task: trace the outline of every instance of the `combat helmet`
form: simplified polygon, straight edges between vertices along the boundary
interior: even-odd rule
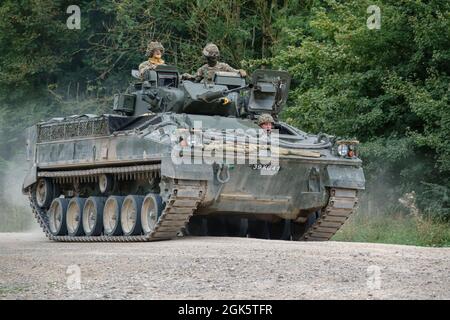
[[[258,122],[257,120],[258,125],[259,125],[270,122],[270,123],[274,123],[275,122],[273,118],[270,114],[264,113],[265,114],[261,114],[258,118]]]
[[[210,43],[204,47],[204,48],[202,52],[204,56],[208,58],[209,57],[219,57],[220,53],[219,49],[216,44]]]
[[[152,56],[154,50],[159,49],[163,55],[164,51],[164,48],[160,42],[151,41],[153,42],[149,42],[147,46],[146,55],[150,57],[151,56]]]

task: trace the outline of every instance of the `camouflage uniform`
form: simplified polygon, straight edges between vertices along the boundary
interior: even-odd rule
[[[226,63],[220,62],[216,62],[214,66],[210,66],[208,63],[199,68],[195,76],[195,80],[198,82],[204,79],[208,82],[213,82],[214,73],[218,71],[233,72],[239,72],[243,76],[247,76],[244,70],[235,69],[230,66]],[[210,44],[206,45],[202,52],[204,57],[208,59],[217,60],[220,54],[218,47],[214,44],[210,43]]]
[[[217,63],[214,67],[212,67],[207,64],[206,64],[199,68],[197,72],[195,78],[196,76],[197,81],[204,79],[208,82],[212,82],[215,72],[219,71],[234,72],[239,72],[239,70],[233,68],[226,63],[218,62]]]
[[[157,65],[161,65],[164,64],[164,60],[160,58],[157,58],[153,57],[153,54],[154,50],[159,49],[163,55],[164,51],[164,48],[161,43],[157,42],[150,42],[147,47],[146,54],[149,58],[147,61],[142,62],[139,66],[139,73],[141,78],[145,77],[144,76],[144,73],[148,70],[153,70],[155,69]]]
[[[270,114],[264,113],[258,117],[257,125],[258,124],[260,126],[265,123],[271,123],[273,124],[275,122],[273,118]]]

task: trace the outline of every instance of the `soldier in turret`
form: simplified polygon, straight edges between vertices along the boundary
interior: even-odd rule
[[[218,59],[220,55],[220,52],[216,44],[210,43],[203,48],[202,53],[208,63],[199,68],[195,76],[192,76],[188,74],[183,74],[184,79],[194,80],[197,82],[203,81],[208,82],[213,82],[214,73],[218,71],[233,72],[238,72],[242,77],[246,77],[246,72],[241,69],[235,69],[230,66],[226,63],[218,62]]]
[[[153,70],[159,65],[164,65],[165,63],[163,59],[162,60],[162,56],[164,52],[164,48],[160,42],[155,42],[151,41],[153,42],[149,42],[147,47],[146,54],[149,57],[147,61],[142,62],[139,66],[139,74],[142,80],[143,78],[144,80],[144,74],[149,70]]]
[[[264,130],[271,132],[273,128],[274,122],[275,122],[273,118],[270,114],[266,113],[262,113],[258,118],[257,124]]]

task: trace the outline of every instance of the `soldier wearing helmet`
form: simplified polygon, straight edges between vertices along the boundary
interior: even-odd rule
[[[164,48],[160,42],[155,42],[151,41],[153,42],[149,42],[147,47],[146,54],[148,56],[148,60],[143,62],[139,65],[139,72],[141,79],[144,79],[144,75],[148,70],[152,70],[156,68],[156,66],[165,64],[164,59],[163,61],[162,56],[164,52]]]
[[[270,133],[273,128],[274,120],[272,116],[270,114],[264,113],[265,114],[261,114],[258,118],[257,124],[264,130],[266,130]]]
[[[227,64],[222,62],[217,62],[220,55],[220,52],[216,44],[210,43],[203,48],[202,55],[206,58],[207,62],[206,64],[199,68],[195,76],[195,81],[199,83],[202,79],[206,82],[213,82],[214,73],[217,71],[235,72],[239,72],[242,78],[246,76],[246,72],[242,69],[238,70],[233,68]]]

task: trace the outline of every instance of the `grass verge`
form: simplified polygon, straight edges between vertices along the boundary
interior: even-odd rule
[[[386,214],[370,215],[362,213],[358,213],[351,217],[331,240],[337,241],[364,242],[396,244],[441,247],[450,246],[450,223],[439,222],[427,217],[415,217],[401,213],[397,214]]]

